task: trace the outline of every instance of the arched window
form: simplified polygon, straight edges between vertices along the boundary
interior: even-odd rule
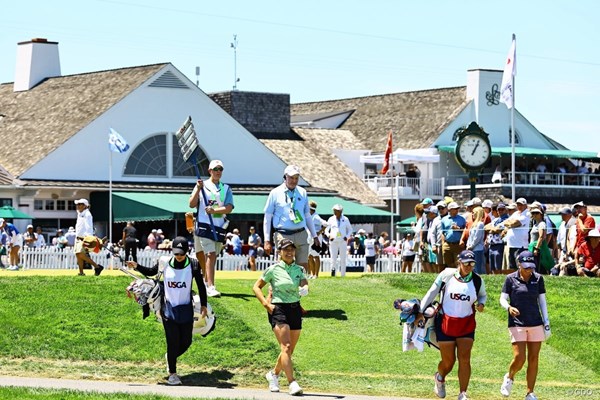
[[[189,163],[184,161],[178,144],[174,134],[168,142],[167,134],[158,134],[148,138],[138,145],[131,153],[127,161],[124,172],[126,176],[180,177],[195,176],[196,174],[194,167]],[[199,149],[198,156],[198,165],[201,176],[207,176],[209,161],[202,149]],[[169,158],[171,161],[171,168],[169,168]],[[171,157],[167,157],[170,152]]]

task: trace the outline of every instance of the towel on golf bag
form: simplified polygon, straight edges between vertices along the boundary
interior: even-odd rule
[[[88,235],[83,238],[83,245],[86,249],[91,250],[95,253],[99,253],[101,249],[103,242],[103,240],[97,237],[92,235]]]
[[[417,327],[412,323],[406,323],[403,327],[402,350],[404,352],[416,349],[420,352],[422,352],[424,347],[426,330],[422,327]]]

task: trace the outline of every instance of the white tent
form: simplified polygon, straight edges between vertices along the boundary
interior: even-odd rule
[[[440,158],[439,154],[436,148],[408,149],[403,149],[399,148],[393,152],[392,159],[394,163],[438,163]],[[360,162],[364,164],[383,164],[385,160],[385,154],[377,154],[375,155],[364,155],[360,156]]]

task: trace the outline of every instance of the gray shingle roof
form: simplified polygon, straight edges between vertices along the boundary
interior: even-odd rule
[[[341,127],[352,132],[363,145],[361,148],[381,152],[385,150],[388,132],[393,131],[394,148],[400,148],[410,149],[430,147],[447,125],[468,103],[466,99],[466,86],[381,95],[317,102],[293,104],[290,109],[295,117],[305,114],[315,114],[351,110],[356,110]]]
[[[294,164],[301,167],[301,176],[312,186],[330,189],[338,192],[345,197],[358,200],[363,204],[379,206],[386,205],[377,195],[366,186],[359,177],[331,152],[331,148],[360,149],[362,145],[351,132],[344,130],[311,129],[296,128],[292,129],[305,140],[260,140],[266,146],[288,164]]]
[[[0,122],[0,142],[6,145],[0,156],[0,164],[11,174],[17,177],[61,145],[72,136],[110,108],[167,64],[157,64],[144,66],[50,78],[46,79],[30,90],[21,92],[13,92],[13,83],[0,84],[0,114],[5,115]]]

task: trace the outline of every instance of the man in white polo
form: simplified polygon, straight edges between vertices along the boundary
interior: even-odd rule
[[[347,248],[347,241],[352,235],[352,228],[349,219],[343,215],[343,207],[339,204],[335,204],[333,207],[333,211],[334,215],[329,218],[327,222],[327,228],[325,233],[329,239],[329,247],[332,265],[332,275],[335,275],[335,272],[339,257],[340,266],[339,268],[341,277],[344,277],[346,272],[346,265],[348,249]]]
[[[190,208],[197,208],[194,238],[194,246],[198,260],[206,278],[207,293],[208,297],[218,297],[222,294],[215,288],[215,268],[217,256],[221,251],[224,241],[227,221],[225,215],[231,213],[234,208],[233,197],[231,189],[228,185],[221,182],[224,167],[221,160],[212,160],[208,166],[210,178],[206,181],[198,180],[190,196],[189,203]]]
[[[308,265],[309,242],[307,234],[311,235],[313,245],[319,248],[320,244],[314,226],[313,219],[310,213],[309,203],[306,190],[299,186],[300,168],[295,165],[289,165],[284,169],[283,183],[271,191],[265,204],[263,228],[265,252],[270,253],[272,248],[271,239],[271,228],[274,230],[273,238],[276,248],[282,239],[289,239],[293,241],[296,248],[295,257],[295,262],[306,269]]]
[[[530,215],[528,211],[527,199],[523,198],[519,198],[516,202],[517,209],[504,223],[504,233],[506,240],[508,251],[508,256],[509,268],[513,270],[518,270],[516,258],[520,252],[527,249],[529,244],[529,233]]]

